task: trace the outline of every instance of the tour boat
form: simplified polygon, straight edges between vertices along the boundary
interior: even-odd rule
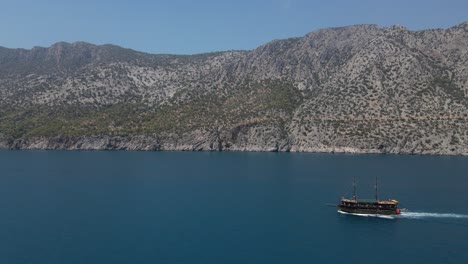
[[[342,197],[337,207],[339,212],[343,213],[358,214],[381,215],[397,215],[401,213],[401,211],[398,207],[398,201],[393,199],[383,200],[378,200],[377,176],[376,178],[375,189],[375,199],[358,199],[356,195],[356,182],[354,178],[353,183],[353,198],[348,198]]]

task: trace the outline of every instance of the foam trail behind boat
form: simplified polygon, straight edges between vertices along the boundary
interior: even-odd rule
[[[412,219],[431,219],[429,218],[436,219],[436,218],[443,219],[468,219],[468,215],[466,214],[441,213],[419,212],[402,212],[401,214],[397,215],[386,215],[366,214],[348,213],[340,211],[337,211],[342,214],[343,214],[359,216],[364,217],[375,217],[389,219],[403,218]]]
[[[403,212],[397,217],[402,218],[420,219],[429,218],[436,218],[455,219],[468,219],[468,215],[463,214],[443,213],[439,213],[419,212]]]

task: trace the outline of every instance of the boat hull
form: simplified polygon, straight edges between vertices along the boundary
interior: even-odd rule
[[[367,208],[353,208],[341,206],[337,206],[337,209],[342,212],[354,214],[364,214],[383,215],[396,215],[400,214],[399,210],[391,209],[387,209]]]

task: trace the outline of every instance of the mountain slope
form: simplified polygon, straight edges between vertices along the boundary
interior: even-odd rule
[[[110,45],[98,46],[86,43],[58,43],[48,48],[34,48],[30,50],[0,48],[0,148],[93,149],[156,149],[299,151],[452,154],[468,154],[467,116],[468,112],[468,22],[451,28],[417,31],[410,31],[401,26],[383,28],[373,25],[362,25],[318,30],[299,38],[272,41],[251,51],[232,51],[194,55],[152,55]]]

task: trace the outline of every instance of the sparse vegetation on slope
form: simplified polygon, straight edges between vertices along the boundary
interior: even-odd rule
[[[85,43],[58,43],[48,48],[36,48],[29,50],[0,48],[0,148],[129,149],[245,150],[403,153],[468,154],[467,118],[468,114],[468,24],[464,23],[446,30],[410,31],[400,26],[382,28],[372,25],[365,25],[319,30],[300,38],[273,41],[251,51],[231,51],[188,56],[147,54],[111,45],[98,46]]]

